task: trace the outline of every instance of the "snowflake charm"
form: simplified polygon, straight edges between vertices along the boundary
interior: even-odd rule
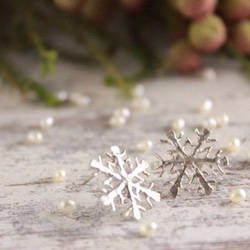
[[[104,188],[103,191],[106,194],[101,197],[102,203],[106,206],[112,205],[111,206],[114,212],[116,210],[115,205],[115,200],[117,196],[122,204],[126,201],[130,201],[130,206],[126,213],[126,217],[132,212],[135,219],[139,220],[141,217],[141,210],[143,211],[147,210],[143,206],[138,204],[141,200],[142,196],[146,198],[147,203],[152,207],[151,199],[158,202],[160,201],[160,194],[154,191],[152,191],[153,183],[151,183],[150,187],[146,188],[142,186],[144,179],[139,175],[142,174],[150,175],[145,171],[149,166],[148,162],[143,161],[139,161],[136,157],[135,164],[132,163],[131,158],[128,158],[125,151],[121,152],[118,146],[111,146],[111,152],[107,153],[108,161],[104,164],[100,155],[98,161],[94,160],[91,161],[90,166],[96,169],[107,176],[107,178],[104,182],[104,184],[108,189]]]
[[[166,143],[175,146],[173,150],[167,151],[171,158],[168,160],[163,160],[160,155],[155,155],[159,160],[156,167],[152,168],[157,169],[162,168],[161,177],[164,172],[166,167],[170,167],[170,174],[177,174],[177,177],[175,181],[170,190],[171,195],[176,198],[179,188],[184,188],[182,186],[184,177],[186,177],[190,185],[195,180],[193,179],[197,179],[199,183],[198,191],[202,189],[204,190],[206,195],[210,195],[214,189],[212,187],[204,175],[214,175],[216,174],[215,170],[220,173],[225,174],[221,167],[222,166],[228,166],[228,161],[227,157],[221,156],[222,150],[219,150],[213,153],[213,149],[211,145],[203,146],[216,141],[216,140],[210,138],[211,130],[205,129],[201,133],[197,128],[195,131],[197,135],[198,139],[197,144],[192,144],[191,140],[188,137],[185,142],[181,144],[181,140],[183,136],[182,132],[178,138],[174,131],[169,131],[167,134],[167,140],[161,140],[161,143]],[[206,167],[209,170],[205,170]]]

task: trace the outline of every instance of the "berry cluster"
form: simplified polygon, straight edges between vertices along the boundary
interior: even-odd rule
[[[186,32],[182,38],[182,39],[176,42],[169,48],[168,59],[172,66],[181,72],[187,73],[197,69],[200,65],[204,54],[215,52],[225,45],[229,44],[237,51],[245,55],[250,55],[250,1],[248,0],[172,0],[171,2],[174,9],[186,18],[183,21],[188,23],[182,25],[186,27]]]
[[[181,25],[174,29],[172,36],[173,40],[168,52],[166,60],[166,67],[171,67],[183,73],[188,73],[193,71],[200,67],[204,54],[212,53],[219,50],[224,45],[229,44],[237,51],[245,55],[250,55],[250,0],[164,0],[165,8],[171,9],[172,14]],[[154,2],[151,0],[101,0],[54,0],[55,4],[60,8],[69,12],[80,12],[84,20],[93,24],[103,24],[111,19],[115,10],[115,1],[126,11],[135,12],[142,10],[150,2]],[[149,6],[152,7],[153,3]]]
[[[27,90],[35,92],[38,97],[50,105],[57,105],[59,101],[38,83],[16,70],[15,66],[10,63],[5,56],[6,49],[17,49],[24,52],[33,50],[41,61],[39,67],[41,76],[53,73],[55,69],[54,64],[58,56],[82,62],[97,62],[106,72],[105,82],[110,85],[116,85],[127,95],[131,95],[131,90],[129,84],[151,75],[157,74],[162,71],[173,70],[183,73],[190,73],[196,70],[201,66],[204,56],[221,50],[227,56],[232,56],[240,61],[245,72],[250,76],[250,0],[46,0],[42,1],[24,0],[20,1],[10,0],[0,0],[0,76],[18,88],[23,92]],[[120,74],[111,61],[117,51],[123,51],[129,54],[139,62],[142,67],[137,71],[133,71],[130,75],[125,77]],[[51,34],[59,34],[67,40],[79,45],[78,49],[48,38],[48,29]]]

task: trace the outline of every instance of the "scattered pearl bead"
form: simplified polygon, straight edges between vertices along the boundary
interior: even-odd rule
[[[226,114],[224,114],[224,115],[216,117],[217,125],[217,127],[221,127],[226,126],[229,124],[229,116]]]
[[[200,104],[199,111],[202,112],[206,112],[210,111],[213,107],[213,103],[211,99],[207,99],[205,100]]]
[[[69,95],[67,91],[59,91],[56,95],[58,99],[60,102],[64,102],[68,101],[69,97]]]
[[[46,129],[52,126],[53,126],[54,122],[54,118],[52,117],[48,117],[40,121],[40,128],[42,129]]]
[[[54,181],[57,182],[61,182],[65,180],[66,178],[66,171],[61,169],[60,170],[56,170],[54,174]]]
[[[91,101],[91,98],[89,96],[81,94],[82,93],[72,92],[74,93],[70,93],[69,97],[69,101],[73,104],[77,106],[79,106],[84,107],[89,105]]]
[[[155,232],[157,228],[157,224],[154,222],[144,222],[140,224],[139,229],[139,235],[143,237],[148,237],[152,236],[154,232]]]
[[[142,141],[138,141],[136,145],[136,150],[140,152],[146,152],[150,150],[150,148],[151,150],[153,146],[153,142],[150,140],[140,140]]]
[[[65,214],[74,212],[75,208],[76,210],[76,205],[75,201],[71,200],[63,200],[59,202],[58,206],[58,210],[63,213],[65,213]]]
[[[131,102],[131,107],[136,110],[143,110],[149,108],[151,106],[151,102],[149,98],[145,97],[138,97],[134,99]]]
[[[140,97],[144,96],[145,90],[144,86],[140,84],[139,84],[135,86],[133,90],[133,96],[136,97]]]
[[[43,140],[43,136],[41,132],[36,131],[32,131],[28,133],[27,138],[28,142],[34,144],[41,143]]]
[[[100,199],[102,203],[104,206],[109,206],[110,205],[110,201],[106,195],[103,195],[103,197],[102,195]]]
[[[201,72],[201,76],[204,80],[211,81],[215,80],[217,78],[217,74],[215,70],[213,68],[207,67],[208,68],[204,68]]]
[[[212,129],[216,128],[218,125],[216,118],[211,117],[207,119],[203,122],[202,126],[203,128]]]
[[[127,108],[121,108],[114,110],[113,115],[114,116],[122,116],[126,118],[129,118],[131,114],[130,110]]]
[[[232,139],[228,139],[230,140],[228,141],[226,149],[230,152],[234,152],[238,150],[240,147],[241,143],[239,139],[237,138],[230,138]]]
[[[109,125],[112,127],[118,127],[116,128],[124,126],[126,123],[126,118],[123,116],[112,116],[109,121]]]
[[[237,189],[235,190],[234,190],[230,193],[229,198],[233,203],[237,203],[238,204],[243,203],[246,199],[246,193],[244,189]]]
[[[173,121],[171,126],[173,130],[177,131],[181,131],[185,126],[185,120],[183,119],[178,119]]]

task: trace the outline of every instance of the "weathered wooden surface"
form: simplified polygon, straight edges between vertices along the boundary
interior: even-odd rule
[[[0,97],[0,178],[0,249],[250,249],[250,216],[249,195],[246,202],[240,205],[234,205],[229,202],[228,195],[231,190],[240,187],[249,192],[250,184],[250,165],[245,161],[249,152],[250,124],[250,83],[232,64],[217,67],[218,77],[215,81],[209,82],[196,77],[179,77],[173,76],[148,81],[146,85],[147,95],[152,99],[152,107],[145,111],[134,111],[127,125],[123,128],[113,129],[108,127],[107,122],[114,108],[122,105],[113,90],[107,89],[100,84],[101,74],[85,71],[72,65],[60,64],[58,69],[61,73],[48,79],[59,89],[72,87],[84,90],[92,97],[92,105],[86,108],[66,107],[52,109],[36,104],[25,103],[11,93],[1,92]],[[186,120],[185,134],[193,137],[193,131],[203,120],[206,116],[227,113],[231,119],[230,125],[214,131],[213,136],[219,140],[218,147],[224,147],[229,137],[238,137],[243,141],[240,152],[229,155],[231,163],[225,170],[227,175],[216,177],[218,183],[212,196],[202,196],[183,192],[174,200],[168,194],[169,186],[162,186],[168,176],[158,179],[157,175],[150,176],[155,182],[155,190],[161,191],[163,196],[162,201],[143,214],[143,221],[155,221],[158,225],[158,229],[152,238],[141,238],[138,233],[139,222],[123,217],[121,209],[114,214],[109,207],[103,207],[99,200],[101,183],[97,180],[92,180],[85,186],[80,185],[81,181],[86,179],[93,173],[89,168],[89,161],[109,150],[109,146],[116,145],[125,148],[131,156],[137,156],[150,162],[155,160],[153,154],[157,152],[164,156],[167,148],[157,142],[165,137],[166,128],[173,119],[181,117]],[[44,132],[44,143],[37,145],[29,145],[26,141],[27,132],[36,128],[39,121],[49,115],[54,116],[56,125]],[[69,198],[77,202],[77,211],[70,215],[64,215],[57,212],[57,202],[65,198]],[[51,177],[57,168],[65,169],[68,175],[67,182],[33,184]],[[137,153],[134,149],[135,143],[141,139],[152,139],[155,143],[152,151],[147,153]],[[209,97],[214,100],[214,109],[208,114],[200,114],[195,111],[200,102]]]

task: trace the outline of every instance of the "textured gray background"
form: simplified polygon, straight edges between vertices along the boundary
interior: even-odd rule
[[[246,202],[240,205],[234,205],[229,202],[228,195],[231,190],[240,187],[249,192],[250,165],[246,161],[249,151],[250,125],[250,83],[234,64],[226,63],[215,67],[219,77],[211,82],[203,80],[197,76],[171,76],[145,81],[146,94],[152,101],[152,107],[144,111],[134,111],[126,126],[116,129],[108,127],[108,119],[116,107],[129,104],[121,100],[115,90],[104,87],[101,82],[102,72],[60,62],[57,75],[48,77],[45,81],[51,89],[57,90],[66,89],[81,90],[92,97],[91,105],[85,108],[66,106],[55,108],[48,108],[38,103],[27,103],[13,91],[3,89],[0,94],[0,230],[0,249],[154,249],[250,249],[250,229],[249,195]],[[214,131],[213,136],[219,140],[217,146],[224,148],[229,137],[237,137],[244,141],[239,152],[229,155],[230,165],[225,170],[227,175],[215,177],[218,183],[213,194],[209,197],[183,192],[174,200],[168,194],[169,186],[161,186],[168,178],[167,174],[160,180],[156,174],[150,177],[155,183],[155,190],[162,192],[163,198],[155,207],[143,214],[142,221],[155,221],[158,225],[158,229],[152,238],[142,238],[137,234],[140,222],[122,216],[123,208],[113,213],[109,207],[103,207],[99,200],[101,183],[99,178],[93,180],[83,187],[79,184],[93,173],[89,168],[89,161],[109,150],[109,146],[116,145],[126,149],[131,156],[137,156],[150,162],[154,161],[154,152],[160,153],[163,157],[168,148],[158,143],[159,139],[164,139],[166,130],[172,120],[180,117],[186,120],[187,125],[184,130],[186,135],[194,138],[194,128],[200,125],[206,116],[220,115],[227,112],[231,121],[230,125]],[[55,119],[55,125],[44,132],[44,143],[37,145],[29,145],[26,141],[27,132],[36,128],[40,120],[51,114]],[[57,211],[57,202],[68,197],[77,202],[77,209],[72,215],[63,215]],[[32,183],[42,181],[53,176],[54,171],[59,168],[66,169],[68,178],[66,182],[36,184]],[[134,150],[135,144],[140,139],[150,139],[154,141],[154,147],[151,152],[139,153]],[[208,114],[201,114],[195,111],[199,103],[208,97],[214,100],[214,109]],[[31,69],[31,75],[35,75],[36,69],[31,67],[34,62],[30,59],[22,63],[22,67]]]

